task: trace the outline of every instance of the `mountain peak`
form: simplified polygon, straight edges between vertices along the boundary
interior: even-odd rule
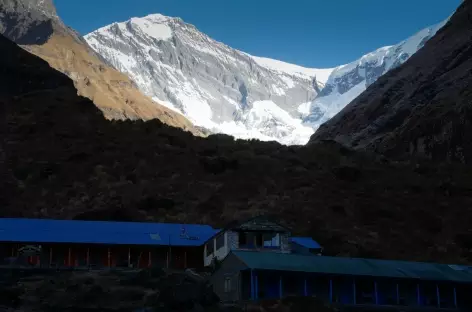
[[[179,20],[179,18],[166,16],[159,13],[154,13],[156,14],[151,14],[141,17],[133,17],[126,21],[125,23],[141,23],[145,21],[150,23],[159,24],[169,24],[175,21]]]
[[[165,40],[169,39],[173,36],[173,32],[170,26],[168,25],[171,19],[160,14],[153,14],[145,17],[139,18],[131,18],[126,24],[131,26],[134,29],[138,28],[140,30],[146,35],[154,39],[161,40]]]
[[[170,19],[172,19],[172,17],[166,16],[162,14],[158,13],[154,13],[152,14],[146,15],[146,16],[142,18],[145,18],[150,20],[161,21],[166,21]]]
[[[195,124],[214,132],[222,132],[241,138],[257,138],[263,140],[275,140],[287,144],[306,144],[313,130],[301,124],[296,104],[305,103],[314,98],[320,88],[317,70],[273,60],[258,58],[232,48],[211,38],[192,25],[184,22],[180,18],[168,17],[157,13],[102,28],[84,37],[92,47],[116,68],[128,74],[147,95],[188,117]]]
[[[0,33],[19,44],[43,44],[50,36],[54,30],[54,24],[61,22],[57,16],[56,9],[51,0],[0,0],[0,12],[4,13],[0,17]]]
[[[193,123],[214,132],[221,132],[241,138],[255,138],[263,140],[275,140],[284,144],[305,144],[319,124],[339,111],[379,77],[411,56],[416,50],[408,46],[409,39],[403,45],[408,53],[395,46],[385,47],[368,54],[352,63],[334,68],[321,69],[304,67],[264,57],[257,57],[230,47],[213,39],[179,18],[165,16],[161,14],[151,14],[143,17],[136,17],[124,22],[110,25],[88,34],[85,38],[93,49],[117,69],[128,74],[145,94],[188,117]],[[433,32],[428,30],[418,36],[419,41],[413,47],[418,48],[420,41],[429,39]]]
[[[178,23],[184,23],[179,17],[171,17],[163,15],[159,13],[154,14],[150,14],[142,17],[133,17],[125,21],[113,23],[100,28],[84,36],[85,38],[89,38],[99,34],[103,36],[112,36],[115,38],[118,36],[122,36],[131,37],[136,35],[138,36],[143,35],[151,39],[162,40],[169,40],[174,34],[174,29],[173,24]],[[137,32],[140,34],[135,34]]]
[[[148,20],[152,22],[161,23],[167,23],[172,21],[183,22],[183,20],[179,17],[174,17],[168,16],[158,13],[152,13],[154,14],[150,14],[143,17],[135,17],[131,19],[144,19]]]
[[[38,12],[42,13],[45,17],[56,17],[57,15],[56,9],[54,5],[52,0],[0,0],[0,6],[4,11],[9,12],[25,12],[23,13],[32,12]]]

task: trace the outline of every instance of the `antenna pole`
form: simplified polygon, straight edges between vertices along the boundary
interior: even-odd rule
[[[169,262],[168,267],[172,266],[171,265],[172,258],[171,251],[171,236],[169,233],[169,259],[168,264]]]

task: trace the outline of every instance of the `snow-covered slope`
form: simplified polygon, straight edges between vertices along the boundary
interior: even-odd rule
[[[153,14],[142,18],[134,18],[122,23],[115,23],[97,30],[85,37],[92,48],[118,69],[128,74],[137,84],[144,93],[187,116],[191,121],[214,132],[223,132],[242,138],[258,138],[262,140],[275,140],[287,144],[305,144],[314,130],[302,124],[303,123],[297,108],[299,104],[309,102],[316,97],[331,70],[308,69],[291,64],[254,57],[231,48],[210,38],[182,20],[157,14]]]
[[[386,71],[402,63],[422,45],[440,26],[429,28],[398,45],[379,49],[350,64],[328,69],[307,68],[271,59],[249,55],[214,40],[180,19],[155,14],[140,18],[133,18],[125,22],[113,24],[99,29],[85,36],[90,46],[116,68],[128,74],[145,94],[188,117],[192,122],[213,132],[223,132],[239,138],[257,138],[263,140],[275,140],[285,144],[305,144],[318,126],[339,111]]]
[[[308,68],[288,63],[273,59],[253,56],[246,54],[249,56],[259,65],[277,72],[283,75],[286,74],[296,76],[303,78],[309,78],[316,77],[316,81],[324,85],[328,79],[334,68],[322,69]]]
[[[331,73],[323,89],[312,103],[309,108],[305,108],[306,115],[304,119],[304,123],[309,125],[315,129],[338,113],[342,109],[359,95],[369,86],[374,83],[377,79],[390,70],[402,64],[421,48],[447,21],[438,24],[422,30],[406,40],[403,41],[396,45],[384,47],[365,55],[359,59],[351,63],[337,67]]]

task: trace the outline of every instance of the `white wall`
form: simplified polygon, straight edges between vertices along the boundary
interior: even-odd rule
[[[224,235],[224,243],[222,247],[218,250],[215,251],[215,255],[218,260],[220,260],[224,259],[229,252],[228,247],[228,245],[227,240],[228,242],[227,236],[227,232],[226,232],[222,235]],[[215,240],[215,249],[216,247],[216,238]]]
[[[219,235],[224,235],[224,242],[223,246],[219,249],[217,251],[216,247],[216,243],[217,237],[214,238],[206,243],[204,249],[204,266],[209,266],[215,256],[217,260],[222,260],[227,256],[229,252],[228,243],[228,233],[226,232],[222,234]],[[213,244],[213,253],[207,255],[207,244]]]

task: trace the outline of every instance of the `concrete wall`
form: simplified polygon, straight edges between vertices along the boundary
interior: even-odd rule
[[[230,254],[221,265],[219,269],[210,277],[210,283],[212,284],[213,290],[219,297],[221,301],[226,302],[235,302],[240,300],[241,296],[241,289],[242,285],[241,280],[242,272],[240,271],[246,268],[246,267],[238,258]],[[225,289],[225,284],[229,282],[229,289]]]

